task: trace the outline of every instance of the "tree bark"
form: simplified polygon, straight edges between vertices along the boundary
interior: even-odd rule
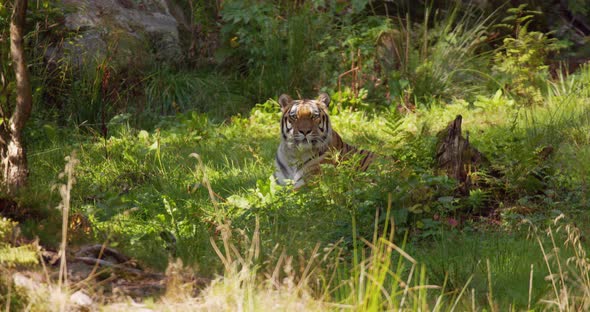
[[[24,45],[24,32],[26,17],[26,13],[28,2],[27,0],[15,0],[10,26],[10,50],[16,81],[16,99],[15,108],[13,113],[8,120],[8,124],[3,124],[3,141],[0,150],[4,172],[4,182],[8,193],[13,194],[19,189],[27,183],[28,171],[27,160],[22,138],[22,131],[26,123],[30,116],[32,107],[32,92],[25,58]],[[2,116],[5,122],[9,116]]]
[[[444,172],[448,176],[455,179],[459,182],[459,191],[462,193],[468,193],[472,182],[469,175],[479,169],[477,167],[483,163],[488,163],[487,159],[475,148],[470,145],[469,140],[469,136],[463,138],[462,131],[462,116],[458,115],[446,128],[437,134],[438,138],[436,152],[437,169]]]

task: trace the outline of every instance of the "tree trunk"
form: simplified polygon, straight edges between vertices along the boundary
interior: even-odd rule
[[[26,184],[28,175],[28,168],[26,154],[22,144],[20,134],[17,136],[11,136],[5,147],[3,147],[2,160],[4,166],[5,172],[4,171],[5,182],[8,194],[15,194],[20,188]]]
[[[32,107],[32,93],[25,59],[24,46],[23,42],[26,13],[28,2],[27,0],[15,0],[13,12],[10,27],[10,51],[16,79],[16,102],[14,111],[9,120],[7,115],[2,116],[4,121],[2,135],[3,141],[0,150],[0,154],[4,171],[4,182],[8,193],[13,194],[21,187],[26,184],[28,174],[28,170],[26,154],[22,140],[22,131],[27,120],[29,119]]]

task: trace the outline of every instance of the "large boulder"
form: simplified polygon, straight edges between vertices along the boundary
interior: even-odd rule
[[[109,65],[121,69],[127,66],[140,67],[152,61],[172,61],[176,62],[182,59],[182,53],[178,29],[178,23],[175,17],[171,14],[169,4],[166,0],[61,0],[65,6],[65,27],[77,35],[64,46],[64,52],[74,64],[83,66],[89,62],[101,61],[108,58]]]

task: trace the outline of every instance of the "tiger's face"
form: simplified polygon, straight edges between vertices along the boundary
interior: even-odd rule
[[[285,94],[280,96],[279,101],[283,115],[281,121],[281,132],[283,140],[286,141],[289,148],[295,148],[303,150],[310,150],[319,149],[328,145],[331,137],[331,126],[327,111],[330,101],[328,94],[324,93],[320,93],[319,97],[314,100],[306,99],[298,100],[294,100],[289,96]]]

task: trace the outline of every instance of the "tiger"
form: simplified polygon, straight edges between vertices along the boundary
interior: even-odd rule
[[[280,123],[281,133],[281,141],[278,147],[275,159],[276,170],[273,175],[276,182],[280,185],[286,185],[290,179],[295,189],[302,187],[305,183],[304,179],[318,172],[322,163],[339,164],[335,159],[349,159],[354,155],[358,155],[357,169],[365,172],[375,158],[375,154],[370,151],[359,149],[344,142],[339,134],[332,128],[328,112],[331,99],[327,93],[322,92],[316,99],[307,99],[293,100],[288,94],[282,94],[279,99],[282,115]]]

